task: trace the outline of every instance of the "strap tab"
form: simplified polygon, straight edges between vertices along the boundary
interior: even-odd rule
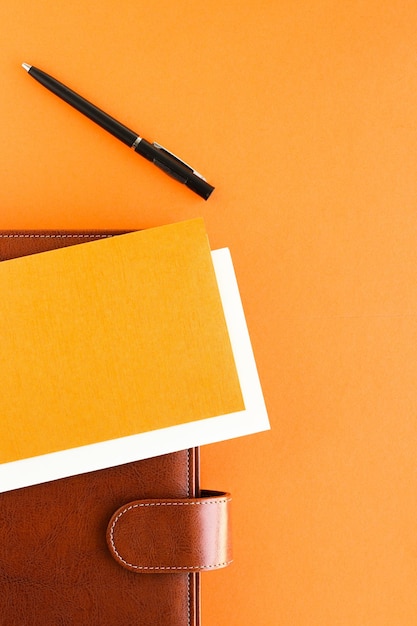
[[[230,494],[211,491],[203,491],[201,498],[167,499],[150,499],[131,502],[121,507],[113,514],[107,529],[107,542],[111,554],[122,567],[137,573],[177,573],[202,571],[222,568],[232,563],[230,532]]]

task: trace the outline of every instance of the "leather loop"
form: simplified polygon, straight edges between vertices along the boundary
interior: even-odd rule
[[[107,530],[107,543],[112,556],[122,567],[137,573],[180,573],[219,569],[232,563],[230,529],[230,495],[223,492],[203,491],[200,498],[168,499],[150,499],[131,502],[119,508],[110,519]]]

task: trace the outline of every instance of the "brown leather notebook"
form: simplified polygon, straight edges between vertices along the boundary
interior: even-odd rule
[[[2,626],[86,625],[91,626],[196,626],[200,625],[199,592],[201,572],[224,567],[231,562],[229,531],[229,494],[199,490],[198,453],[196,448],[11,491],[0,493],[0,622]],[[115,235],[122,232],[27,232],[7,231],[0,234],[0,261]],[[48,411],[47,384],[45,380],[45,411]]]

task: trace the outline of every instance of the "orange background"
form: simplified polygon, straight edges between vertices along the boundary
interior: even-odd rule
[[[0,228],[143,228],[203,215],[213,247],[231,247],[273,431],[202,449],[202,482],[205,487],[230,489],[234,496],[235,563],[231,568],[203,576],[203,624],[247,626],[414,626],[417,622],[417,414],[416,319],[417,113],[416,3],[385,0],[342,2],[325,0],[225,2],[103,0],[97,1],[5,0],[0,7],[1,137]],[[207,203],[169,178],[42,88],[19,67],[22,62],[32,63],[53,74],[148,139],[160,141],[206,175],[217,188]]]

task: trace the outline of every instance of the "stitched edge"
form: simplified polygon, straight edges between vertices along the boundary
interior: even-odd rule
[[[78,233],[80,234],[73,233],[69,234],[69,233],[62,234],[56,233],[10,233],[6,234],[0,234],[0,238],[102,238],[113,237],[113,234],[100,234]]]
[[[191,626],[191,576],[190,572],[187,576],[187,614],[188,626]],[[191,449],[188,449],[187,454],[187,461],[186,468],[187,472],[186,476],[187,486],[187,496],[190,497],[191,487],[190,480],[191,468],[190,470],[191,458],[191,453],[192,455]],[[196,598],[194,604],[196,604],[197,600]]]
[[[115,545],[114,538],[114,532],[116,524],[120,521],[121,517],[132,509],[143,507],[162,506],[197,506],[214,504],[227,503],[231,501],[231,498],[221,498],[215,500],[192,502],[156,502],[132,504],[127,507],[117,515],[112,524],[109,535],[111,544],[114,552],[119,560],[127,566],[131,568],[143,570],[200,570],[211,569],[228,565],[232,563],[232,560],[210,565],[184,566],[141,566],[130,563],[123,558],[118,551]]]

